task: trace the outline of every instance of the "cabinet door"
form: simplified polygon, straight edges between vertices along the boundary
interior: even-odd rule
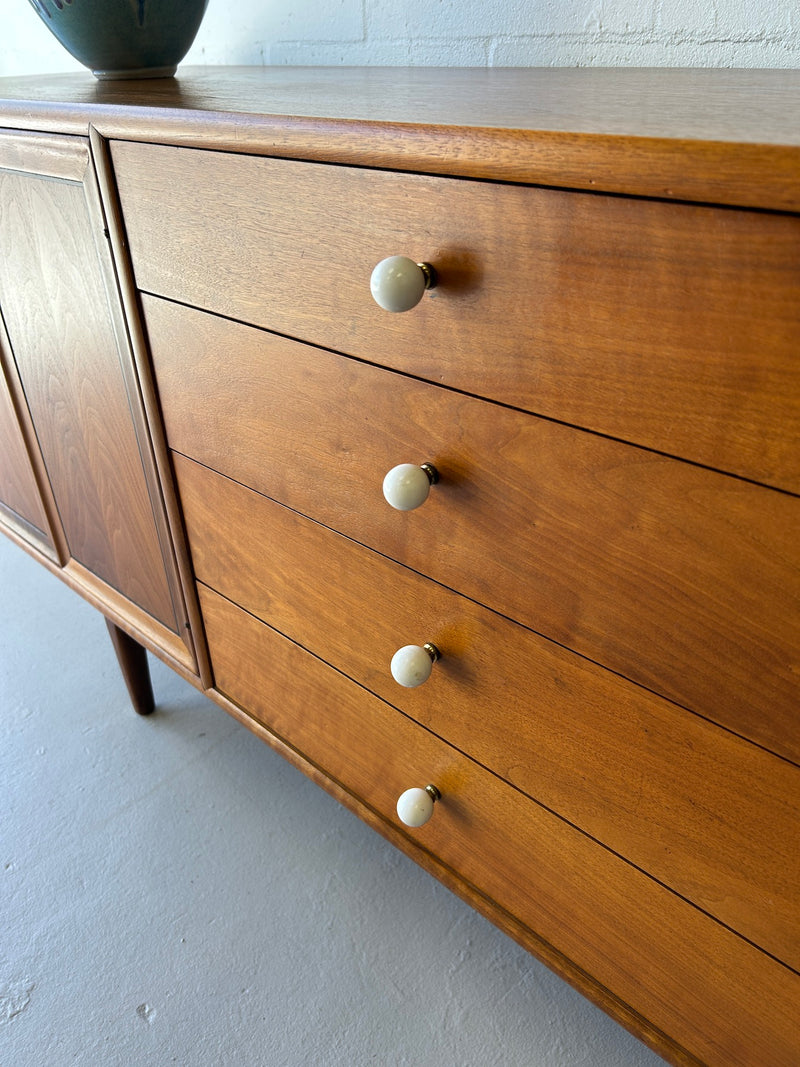
[[[183,600],[123,314],[88,142],[81,138],[9,133],[0,136],[0,302],[11,358],[32,423],[61,524],[71,584],[85,585],[89,597],[136,630],[147,630],[153,620],[157,625],[155,642],[163,645],[163,630],[179,638],[185,662],[188,643]]]

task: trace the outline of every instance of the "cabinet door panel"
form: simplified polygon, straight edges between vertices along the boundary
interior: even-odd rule
[[[179,629],[164,555],[169,552],[157,523],[158,502],[147,479],[119,348],[119,326],[113,315],[102,257],[109,253],[95,244],[96,233],[103,242],[98,203],[86,182],[7,170],[0,173],[0,301],[12,350],[72,558],[174,632]]]
[[[26,532],[34,542],[43,542],[52,549],[53,544],[44,507],[6,379],[0,364],[0,503],[28,528]]]

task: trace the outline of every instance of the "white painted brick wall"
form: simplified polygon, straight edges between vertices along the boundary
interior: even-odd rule
[[[699,4],[690,0],[403,0],[238,0],[210,0],[207,16],[185,62],[250,64],[544,66],[707,66],[800,67],[800,5],[797,0],[712,0]],[[0,47],[0,75],[80,69],[43,26],[26,0],[0,0],[4,41]]]

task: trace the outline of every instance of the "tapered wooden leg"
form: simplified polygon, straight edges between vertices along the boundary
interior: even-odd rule
[[[106,618],[107,628],[135,711],[141,715],[150,714],[154,709],[155,705],[146,650],[126,633]]]

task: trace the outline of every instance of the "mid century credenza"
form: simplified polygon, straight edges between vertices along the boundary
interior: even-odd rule
[[[163,659],[675,1065],[797,1067],[800,1050],[800,72],[782,71],[189,69],[170,80],[96,83],[89,74],[0,80],[0,526],[104,613],[137,710],[152,708],[144,649]]]

